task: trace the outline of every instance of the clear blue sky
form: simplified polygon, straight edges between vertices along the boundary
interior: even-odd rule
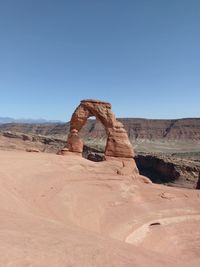
[[[57,0],[0,0],[0,116],[9,116],[17,118],[38,118],[68,120],[81,99],[93,98],[109,101],[113,104],[113,110],[118,117],[174,118],[189,117],[200,117],[200,0]]]

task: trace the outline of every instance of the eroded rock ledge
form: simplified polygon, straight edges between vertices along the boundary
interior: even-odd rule
[[[140,153],[135,156],[135,160],[139,170],[142,175],[149,177],[152,181],[156,183],[160,183],[172,186],[182,187],[189,188],[198,188],[198,178],[200,170],[200,161],[195,161],[191,159],[185,159],[178,157],[173,157],[172,155],[152,154]],[[200,188],[200,181],[199,186]]]

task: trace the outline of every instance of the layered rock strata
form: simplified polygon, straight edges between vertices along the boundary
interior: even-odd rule
[[[107,102],[104,102],[96,100],[82,100],[80,104],[75,111],[72,116],[70,123],[70,134],[69,132],[67,143],[63,151],[65,154],[67,150],[70,152],[82,153],[83,149],[83,144],[79,137],[79,132],[84,125],[89,117],[95,116],[103,125],[105,129],[107,136],[107,141],[105,151],[105,156],[113,157],[132,158],[134,155],[133,148],[130,142],[126,131],[122,123],[117,120],[114,114],[111,109],[111,104]]]

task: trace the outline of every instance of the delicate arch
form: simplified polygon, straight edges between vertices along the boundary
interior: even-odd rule
[[[79,136],[79,132],[86,122],[89,117],[94,116],[101,121],[105,128],[107,135],[107,141],[105,151],[105,156],[116,157],[132,158],[134,155],[133,148],[130,142],[126,131],[122,123],[117,120],[114,114],[111,110],[111,103],[104,102],[97,100],[82,100],[80,104],[76,109],[73,114],[71,118],[70,125],[70,132],[68,136],[67,143],[65,149],[66,150],[71,152],[82,153],[83,149],[83,143]]]

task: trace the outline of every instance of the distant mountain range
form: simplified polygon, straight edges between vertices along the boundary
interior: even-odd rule
[[[168,140],[183,140],[200,141],[200,118],[195,118],[177,119],[171,120],[151,119],[129,118],[121,118],[118,120],[123,123],[131,141],[138,139],[155,140],[161,139]],[[13,123],[6,123],[5,119],[0,126],[0,132],[5,131],[19,132],[29,134],[38,134],[48,136],[52,136],[60,138],[65,138],[69,131],[70,125],[69,123],[55,122],[43,120],[29,120],[23,123],[18,120]],[[106,133],[104,128],[102,124],[97,120],[88,120],[86,124],[81,131],[81,135],[84,139],[99,140],[106,140]]]
[[[61,121],[57,120],[46,120],[41,118],[39,119],[27,119],[23,118],[19,119],[15,119],[10,117],[0,117],[0,124],[11,123],[23,123],[38,124],[54,123],[62,123]]]

